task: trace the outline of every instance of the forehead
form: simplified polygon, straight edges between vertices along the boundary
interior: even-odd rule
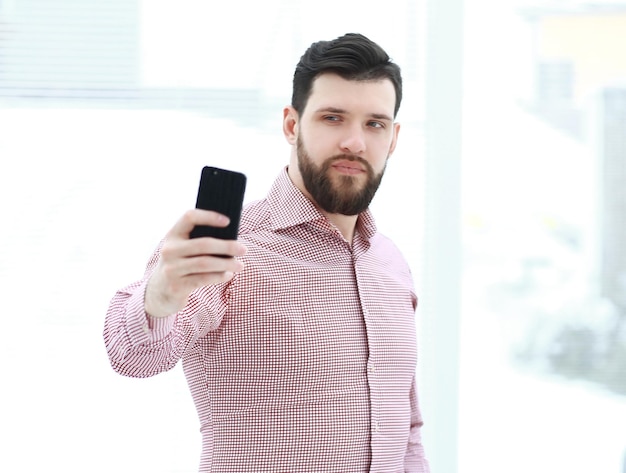
[[[393,83],[388,79],[365,81],[347,80],[334,73],[326,73],[317,77],[314,81],[306,108],[311,111],[331,107],[353,112],[363,111],[364,113],[386,115],[393,117],[396,98]]]

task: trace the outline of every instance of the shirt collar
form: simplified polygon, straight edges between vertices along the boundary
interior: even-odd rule
[[[285,167],[275,181],[266,198],[271,210],[271,226],[274,231],[280,230],[310,222],[327,222],[326,218],[317,208],[292,182]],[[355,231],[368,241],[376,232],[376,225],[371,211],[367,209],[359,215]]]

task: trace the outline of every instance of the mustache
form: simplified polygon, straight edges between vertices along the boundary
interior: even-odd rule
[[[341,154],[337,155],[334,155],[327,160],[331,162],[340,160],[357,161],[361,163],[365,163],[366,161],[362,158],[358,156],[350,154]]]

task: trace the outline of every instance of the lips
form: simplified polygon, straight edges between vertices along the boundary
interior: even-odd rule
[[[359,174],[365,172],[363,165],[358,162],[354,161],[346,160],[340,160],[333,163],[332,167],[339,172],[346,174],[353,175]]]

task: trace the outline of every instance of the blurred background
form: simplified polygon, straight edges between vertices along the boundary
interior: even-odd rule
[[[419,388],[424,419],[424,444],[434,473],[569,472],[625,473],[626,469],[626,1],[422,0],[353,1],[245,0],[235,3],[194,0],[0,0],[0,282],[3,320],[0,353],[4,366],[0,412],[0,472],[196,472],[200,453],[199,426],[180,366],[152,379],[125,379],[110,370],[101,335],[107,304],[117,289],[141,277],[150,254],[179,215],[194,204],[201,167],[214,164],[248,174],[247,201],[261,199],[288,159],[289,148],[281,133],[282,107],[290,102],[292,69],[310,43],[357,30],[381,44],[402,67],[406,94],[398,119],[402,126],[399,144],[372,207],[381,231],[396,240],[412,267],[420,300],[417,316],[420,345]]]

